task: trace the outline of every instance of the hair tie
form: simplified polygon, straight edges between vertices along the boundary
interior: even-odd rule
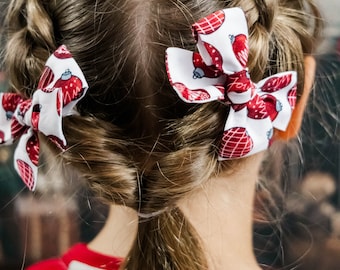
[[[17,147],[14,154],[14,166],[22,179],[29,189],[33,191],[36,187],[39,159],[39,143],[38,132],[42,133],[47,137],[61,149],[65,151],[67,143],[62,130],[62,117],[76,113],[74,107],[79,100],[84,96],[88,88],[88,85],[80,68],[64,44],[62,45],[49,57],[46,63],[45,68],[38,84],[38,88],[33,94],[32,98],[24,100],[20,95],[12,93],[4,93],[0,94],[1,105],[0,108],[0,144],[10,144],[19,139]]]
[[[286,130],[296,101],[296,93],[297,75],[295,71],[279,73],[262,80],[256,84],[252,82],[248,73],[248,29],[245,16],[241,8],[231,8],[218,11],[200,20],[193,25],[193,34],[196,40],[198,52],[193,52],[179,48],[168,48],[166,52],[166,64],[169,81],[180,98],[187,103],[205,103],[213,101],[219,101],[231,107],[225,125],[219,153],[219,160],[240,158],[252,155],[268,148],[271,142],[273,134],[273,129]]]

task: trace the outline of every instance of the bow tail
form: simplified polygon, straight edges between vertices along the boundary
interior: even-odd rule
[[[239,111],[236,111],[232,108],[231,108],[225,125],[220,147],[219,156],[219,160],[224,160],[235,159],[249,156],[267,149],[271,142],[273,131],[273,127],[270,118],[266,117],[262,119],[254,119],[247,117],[248,110],[246,107]]]
[[[28,129],[27,133],[23,134],[18,143],[18,145],[14,153],[14,166],[16,170],[22,179],[25,184],[31,191],[35,190],[37,179],[38,172],[39,150],[39,139],[36,133],[32,129]]]
[[[33,99],[33,104],[40,109],[37,115],[38,119],[34,120],[35,115],[32,115],[32,122],[38,122],[37,129],[53,142],[58,147],[63,151],[66,147],[66,140],[63,134],[62,124],[63,110],[63,93],[61,88],[52,88],[48,94],[40,90],[36,90],[39,94],[36,99]]]

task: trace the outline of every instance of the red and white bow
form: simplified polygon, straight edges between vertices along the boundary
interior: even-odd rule
[[[79,100],[84,96],[88,88],[88,85],[80,68],[66,47],[62,45],[50,56],[46,63],[45,68],[38,84],[38,88],[34,93],[31,99],[23,99],[20,95],[12,93],[4,93],[0,94],[1,105],[0,106],[0,144],[10,144],[19,139],[17,147],[14,154],[14,165],[19,174],[24,182],[30,190],[35,190],[38,171],[39,159],[39,143],[38,132],[41,132],[63,150],[66,148],[66,140],[63,134],[62,125],[62,117],[76,113],[74,107]]]
[[[248,30],[244,12],[239,8],[231,8],[218,11],[200,20],[193,25],[193,33],[197,43],[198,52],[193,52],[179,48],[168,48],[166,54],[166,64],[169,81],[180,98],[187,103],[204,103],[214,101],[220,101],[231,107],[225,126],[219,153],[219,160],[240,158],[254,154],[268,148],[273,134],[273,129],[286,130],[296,101],[296,92],[297,76],[296,72],[283,72],[264,79],[257,83],[252,83],[247,70],[248,54]]]

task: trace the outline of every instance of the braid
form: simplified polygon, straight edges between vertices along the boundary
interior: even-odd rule
[[[199,19],[221,8],[236,6],[241,7],[247,16],[250,36],[249,69],[254,82],[273,72],[296,70],[303,77],[303,54],[312,52],[311,33],[305,31],[307,16],[302,12],[304,3],[310,1],[294,0],[279,1],[269,0],[239,0],[229,1],[211,0],[189,1],[149,0],[145,1],[107,0],[100,1],[84,0],[60,0],[56,1],[18,0],[10,5],[7,19],[9,38],[5,57],[13,89],[29,96],[37,84],[44,64],[51,51],[61,44],[66,44],[84,73],[89,85],[88,94],[76,105],[80,115],[65,117],[63,130],[70,149],[60,156],[64,163],[77,169],[86,181],[106,202],[127,205],[139,210],[141,215],[137,238],[125,264],[125,269],[177,269],[181,270],[206,269],[207,265],[202,246],[193,228],[176,205],[179,200],[200,186],[226,166],[230,169],[240,161],[218,163],[217,158],[217,146],[223,132],[223,126],[228,113],[228,107],[220,104],[190,105],[180,103],[168,81],[164,61],[165,48],[173,46],[193,49],[195,41],[191,34],[190,26]],[[300,11],[296,11],[294,5],[300,5]],[[304,88],[300,81],[299,91]]]
[[[60,156],[64,164],[77,169],[81,176],[92,189],[107,203],[116,203],[135,207],[136,199],[137,173],[128,148],[133,146],[124,138],[122,130],[115,125],[94,117],[82,115],[84,116],[71,116],[63,119],[64,132],[69,148]],[[71,3],[61,3],[59,7],[52,1],[48,4],[42,1],[34,0],[13,1],[9,7],[7,18],[8,32],[9,34],[6,53],[6,63],[10,70],[8,70],[13,90],[18,91],[29,97],[37,86],[42,70],[51,51],[56,48],[56,44],[65,42],[61,40],[54,40],[55,36],[53,32],[55,25],[62,34],[62,27],[70,29],[70,18],[66,15],[73,12],[66,9],[74,8]],[[84,67],[82,57],[78,57],[78,50],[74,49],[75,57],[80,65]],[[94,88],[91,74],[86,74],[87,70],[83,69],[91,87]],[[65,43],[74,43],[72,40]]]
[[[50,54],[51,50],[55,48],[54,43],[52,21],[41,2],[36,0],[22,0],[18,1],[13,1],[9,7],[7,17],[7,21],[9,37],[7,42],[5,58],[7,67],[9,67],[8,74],[23,74],[20,76],[10,76],[10,83],[14,91],[18,91],[27,96],[31,96],[33,89],[37,86],[38,80],[46,60]]]
[[[137,169],[133,162],[130,152],[134,146],[128,143],[122,139],[122,132],[115,126],[92,117],[79,117],[73,116],[64,119],[65,130],[65,136],[70,146],[61,156],[63,163],[77,169],[77,170],[86,181],[86,183],[105,203],[125,205],[136,208],[136,188],[138,181],[137,174]]]

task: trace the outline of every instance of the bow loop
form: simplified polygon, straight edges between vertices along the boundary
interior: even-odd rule
[[[246,68],[248,60],[248,27],[245,19],[239,19],[245,16],[243,12],[240,8],[232,8],[215,12],[193,24],[193,31],[196,38],[198,50],[207,66],[213,65],[225,74],[230,74],[241,71]]]
[[[88,86],[84,76],[81,70],[66,47],[63,45],[52,54],[47,61],[42,75],[39,81],[38,88],[33,94],[32,98],[25,100],[17,94],[4,93],[0,96],[2,103],[0,110],[0,138],[2,143],[10,143],[17,139],[20,139],[14,155],[15,167],[24,182],[31,191],[35,189],[38,171],[39,155],[40,148],[39,143],[38,132],[42,133],[63,150],[66,148],[66,140],[63,133],[62,126],[62,117],[76,113],[74,106],[86,93]]]
[[[258,95],[264,100],[266,105],[266,109],[271,120],[273,127],[280,130],[285,131],[289,123],[291,117],[292,111],[295,107],[297,94],[297,73],[294,71],[290,71],[286,72],[279,73],[264,79],[257,83]]]
[[[241,8],[231,8],[218,11],[196,22],[192,27],[198,52],[192,52],[178,48],[168,48],[166,54],[166,64],[169,80],[175,91],[183,101],[190,103],[204,103],[218,100],[231,108],[227,117],[219,153],[219,159],[233,159],[248,156],[267,149],[271,143],[274,128],[285,130],[289,122],[296,99],[296,72],[287,72],[274,75],[257,83],[252,82],[247,69],[249,52],[248,43],[248,30],[245,16]]]

